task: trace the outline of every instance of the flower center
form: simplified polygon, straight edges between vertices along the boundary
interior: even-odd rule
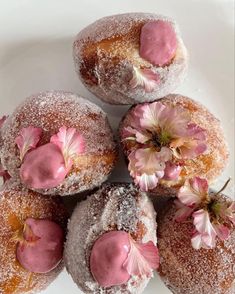
[[[157,148],[158,149],[159,149],[164,146],[168,146],[168,145],[170,142],[171,141],[171,137],[169,133],[163,130],[158,131],[160,132],[156,132],[152,134],[152,140],[153,146]]]

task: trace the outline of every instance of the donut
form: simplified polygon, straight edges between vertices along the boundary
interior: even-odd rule
[[[112,104],[132,104],[153,101],[171,93],[181,82],[186,74],[188,61],[188,56],[187,51],[181,38],[176,23],[167,17],[151,13],[127,13],[125,14],[115,15],[102,18],[91,24],[78,33],[74,42],[73,48],[73,52],[75,67],[77,73],[85,87],[105,102]]]
[[[2,143],[0,147],[0,152],[2,167],[5,170],[17,181],[21,182],[27,187],[43,194],[56,195],[66,195],[75,194],[98,186],[105,181],[113,168],[116,160],[116,148],[111,129],[105,113],[96,105],[70,92],[54,91],[50,91],[32,95],[20,104],[13,113],[5,122],[1,130]]]
[[[226,165],[228,158],[228,148],[218,119],[212,114],[201,104],[185,96],[175,94],[171,94],[157,101],[134,106],[129,109],[120,124],[119,130],[121,145],[128,162],[128,168],[135,182],[142,190],[146,191],[153,192],[155,196],[161,196],[170,194],[174,195],[187,178],[198,176],[205,177],[212,183],[221,173]]]
[[[155,212],[151,202],[145,193],[141,192],[131,184],[103,184],[103,186],[86,200],[78,204],[72,216],[68,226],[68,232],[64,255],[67,271],[72,277],[74,281],[84,293],[142,293],[142,292],[153,274],[153,269],[157,269],[159,259],[156,244],[156,225]]]
[[[234,294],[235,284],[235,273],[234,269],[235,259],[235,202],[225,195],[211,191],[207,192],[208,186],[205,179],[194,178],[190,183],[194,190],[189,191],[188,186],[183,186],[176,200],[171,199],[168,204],[162,212],[158,214],[158,243],[160,258],[160,263],[159,272],[162,279],[168,288],[175,294]],[[196,202],[200,195],[200,203]],[[208,216],[202,218],[202,215]],[[206,224],[204,225],[202,219]]]
[[[64,232],[66,228],[67,213],[60,197],[53,196],[45,196],[17,185],[5,185],[0,192],[0,261],[0,294],[36,293],[46,288],[58,275],[62,270],[64,266],[62,260],[63,254]]]

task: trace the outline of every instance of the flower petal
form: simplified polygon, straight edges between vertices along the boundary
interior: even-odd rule
[[[166,161],[166,166],[164,172],[164,178],[165,180],[174,181],[172,180],[177,180],[180,174],[182,168],[181,167],[181,166],[176,164],[169,161],[167,163]]]
[[[123,136],[125,140],[135,140],[139,143],[144,144],[150,140],[152,136],[151,137],[151,133],[149,133],[143,130],[138,130],[131,127],[128,127],[124,128],[122,136]]]
[[[75,156],[80,154],[84,152],[85,147],[85,143],[83,138],[80,133],[77,132],[75,128],[70,128],[66,129],[68,128],[64,126],[59,129],[59,132],[51,137],[50,142],[58,146],[60,149],[64,157],[66,167],[71,166],[73,163],[73,159]]]
[[[26,153],[30,150],[36,148],[37,145],[41,137],[42,133],[42,129],[37,127],[29,126],[29,127],[20,129],[20,133],[19,136],[15,139],[15,143],[16,143],[20,151],[20,157],[21,161],[22,161]]]
[[[188,206],[197,205],[201,203],[207,196],[208,192],[208,184],[206,179],[204,179],[197,177],[192,178],[194,179],[186,180],[184,185],[180,188],[177,196],[180,201],[184,204]]]
[[[235,226],[235,201],[232,201],[232,202],[229,207],[224,209],[224,210],[221,211],[220,216],[226,220],[227,220],[231,221]]]
[[[123,266],[127,271],[130,275],[143,276],[151,277],[152,273],[153,270],[158,268],[159,266],[159,256],[157,246],[154,245],[152,241],[150,241],[144,244],[134,241],[130,235],[130,245],[131,245],[129,253],[127,259],[124,263]]]
[[[216,232],[210,220],[210,218],[209,214],[206,210],[202,209],[199,210],[194,212],[192,216],[193,216],[194,220],[193,223],[197,231],[203,236],[205,242],[206,239],[208,243],[209,244],[206,244],[209,248],[210,246],[211,248],[213,239],[215,239],[216,235]]]
[[[158,152],[152,148],[139,149],[135,151],[136,163],[136,168],[137,168],[139,172],[143,173],[152,174],[156,173],[158,171],[163,171],[165,168],[165,162],[171,159],[172,156],[170,151],[169,148],[164,147]]]
[[[176,212],[174,217],[175,221],[179,222],[183,222],[190,216],[191,216],[194,210],[194,209],[187,206],[183,204],[178,200],[175,200],[174,202],[176,206],[177,211]]]
[[[135,184],[140,186],[141,191],[142,191],[146,192],[153,189],[157,186],[159,179],[163,177],[164,173],[165,172],[158,172],[155,174],[149,174],[151,175],[145,174],[146,173],[140,175],[136,174],[134,180]]]
[[[145,129],[155,132],[159,129],[160,125],[159,126],[159,121],[161,120],[163,109],[164,111],[165,107],[161,102],[154,102],[152,103],[146,104],[142,105],[142,106],[139,110],[138,116],[140,117],[140,126]]]
[[[133,76],[131,80],[130,79],[130,84],[131,88],[135,88],[139,86],[143,88],[144,88],[145,92],[150,93],[148,92],[153,92],[156,87],[159,83],[160,82],[160,78],[158,74],[153,72],[151,69],[138,69],[138,68],[134,66],[133,69]]]
[[[211,249],[215,247],[215,237],[212,238],[206,234],[201,234],[197,232],[197,233],[194,234],[191,240],[192,247],[197,250],[201,249],[202,248],[207,249]]]
[[[214,224],[213,226],[215,230],[218,237],[223,241],[228,239],[230,235],[230,231],[229,228],[228,228],[225,226],[221,224]]]
[[[8,117],[9,116],[4,115],[4,117],[3,115],[1,119],[0,117],[0,129],[2,127],[5,121]]]

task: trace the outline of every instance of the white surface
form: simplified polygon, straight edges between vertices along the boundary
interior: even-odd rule
[[[171,16],[179,23],[185,43],[190,53],[190,67],[187,80],[176,92],[189,96],[205,104],[216,116],[220,118],[228,141],[231,154],[229,164],[224,173],[216,184],[220,186],[228,177],[232,177],[233,181],[227,191],[232,197],[234,189],[234,73],[233,6],[233,1],[226,1],[204,0],[200,1],[180,0],[176,1],[158,0],[122,0],[116,1],[104,0],[100,1],[94,0],[66,0],[0,0],[0,114],[11,113],[16,105],[27,96],[35,92],[51,89],[62,89],[76,92],[102,106],[108,113],[112,126],[116,128],[121,116],[125,113],[126,107],[120,106],[109,106],[99,101],[82,86],[75,75],[72,58],[72,42],[76,33],[88,24],[101,17],[107,15],[133,11],[154,12]],[[43,294],[66,293],[81,293],[68,275],[64,271],[57,280],[46,290]],[[155,293],[165,294],[170,293],[158,278],[154,278],[149,285],[144,293],[148,294]],[[119,163],[110,180],[128,180],[126,168],[123,172],[124,164]]]

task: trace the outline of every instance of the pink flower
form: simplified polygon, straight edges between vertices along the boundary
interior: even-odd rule
[[[136,184],[140,185],[141,190],[146,191],[150,190],[156,187],[158,182],[158,179],[163,177],[164,173],[165,166],[165,162],[171,159],[171,153],[169,149],[164,147],[158,152],[151,148],[141,149],[134,151],[128,156],[129,162],[128,169],[129,169],[131,176],[133,176]]]
[[[134,66],[133,69],[133,76],[131,80],[130,79],[130,84],[131,88],[135,88],[139,86],[143,88],[144,88],[145,92],[150,93],[148,92],[153,92],[156,87],[159,83],[160,82],[160,78],[158,74],[153,72],[151,69],[140,69]]]
[[[30,127],[22,128],[19,135],[15,140],[15,144],[16,143],[20,151],[20,157],[21,161],[22,161],[26,153],[32,149],[36,148],[37,145],[41,137],[42,133],[42,129],[37,127],[29,126]]]
[[[9,117],[5,115],[1,118],[0,119],[0,129],[2,127],[5,121],[5,120]]]
[[[167,163],[166,161],[166,166],[164,172],[164,180],[168,180],[170,181],[177,180],[181,172],[181,166],[171,162],[172,161],[168,161]]]
[[[157,246],[154,245],[152,241],[150,241],[146,243],[145,244],[134,241],[132,237],[131,236],[129,237],[130,243],[130,249],[127,260],[124,262],[123,266],[127,271],[130,275],[143,276],[145,276],[150,277],[152,274],[152,270],[157,269],[159,266],[159,256]]]
[[[68,128],[64,126],[60,128],[58,133],[57,134],[52,136],[50,142],[58,146],[60,149],[64,157],[66,167],[70,167],[73,165],[73,161],[74,157],[78,155],[83,153],[85,148],[85,143],[83,137],[77,132],[75,128],[70,128],[66,129]]]
[[[130,115],[129,120],[129,126],[125,128],[122,133],[122,140],[133,140],[131,151],[136,151],[135,153],[131,153],[130,158],[129,171],[134,178],[135,182],[140,184],[145,191],[157,186],[158,179],[164,177],[164,180],[177,180],[181,172],[181,167],[179,163],[179,159],[192,158],[206,151],[205,137],[205,133],[203,129],[196,125],[191,123],[190,113],[179,106],[172,107],[168,105],[165,105],[160,102],[153,102],[140,105],[137,105]],[[164,148],[164,155],[168,149],[168,161],[165,157],[158,158]]]
[[[197,233],[195,233],[192,239],[192,245],[195,249],[206,248],[214,248],[215,246],[215,239],[217,234],[210,220],[210,217],[208,212],[203,209],[201,209],[193,213],[193,215],[192,215],[194,219],[193,223],[196,229]]]
[[[184,222],[187,218],[191,216],[194,210],[194,209],[189,207],[185,205],[180,201],[178,200],[176,200],[174,201],[177,211],[175,214],[174,219],[178,222]]]
[[[200,204],[207,196],[208,194],[208,184],[206,179],[203,179],[198,177],[194,177],[193,179],[186,180],[185,185],[180,188],[177,196],[180,201],[185,205],[189,207]]]

